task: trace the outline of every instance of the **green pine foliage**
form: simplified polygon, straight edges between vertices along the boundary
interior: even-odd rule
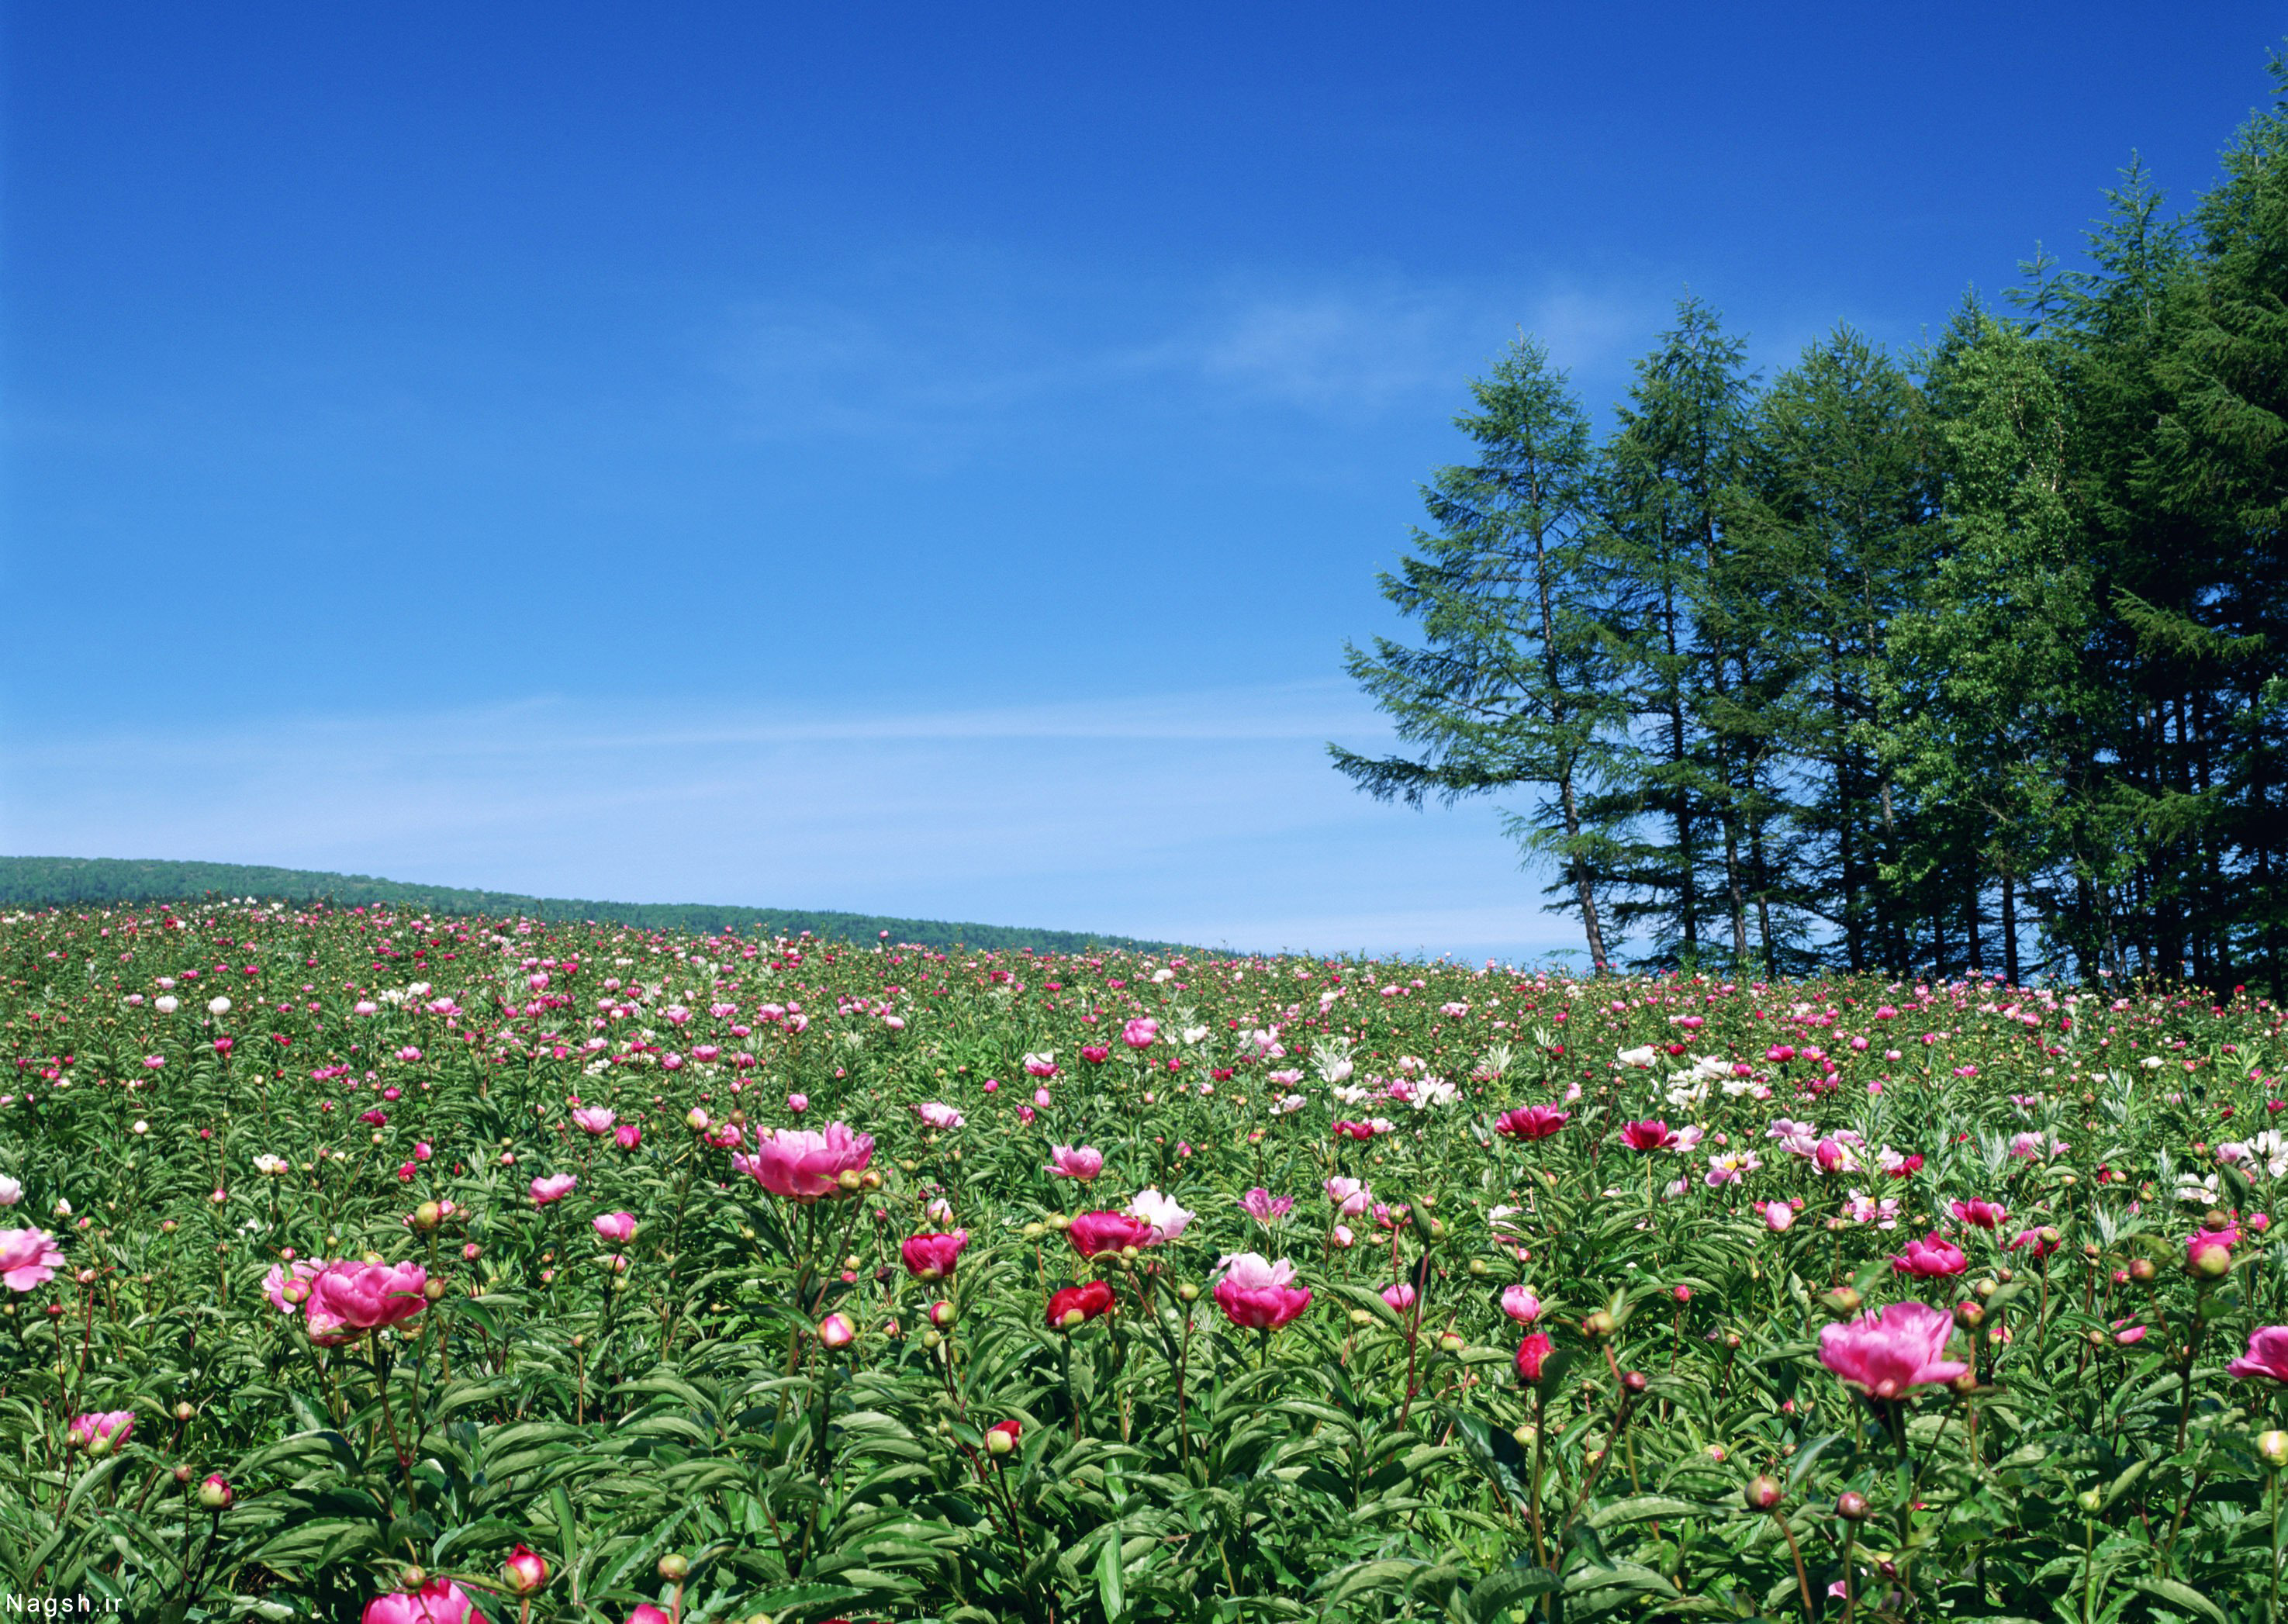
[[[1411,801],[1532,787],[1539,798],[1508,821],[1529,854],[1555,860],[1550,907],[1581,920],[1593,959],[1773,974],[1913,970],[2090,978],[2156,974],[2281,987],[2288,938],[2288,100],[2249,120],[2223,156],[2223,179],[2180,217],[2133,161],[2074,271],[2038,256],[2008,316],[1966,300],[1927,349],[1903,359],[1840,328],[1765,384],[1747,371],[1744,344],[1700,300],[1685,299],[1595,444],[1564,377],[1526,340],[1474,386],[1480,465],[1444,471],[1427,491],[1433,524],[1384,590],[1426,635],[1418,648],[1385,638],[1349,667],[1417,754],[1336,759],[1370,793]],[[1562,463],[1561,508],[1479,501],[1491,470],[1535,465]],[[1554,607],[1541,618],[1484,606],[1492,578]],[[1491,408],[1523,390],[1555,417]]]

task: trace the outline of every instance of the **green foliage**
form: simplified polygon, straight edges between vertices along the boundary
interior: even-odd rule
[[[0,1288],[0,1588],[144,1619],[345,1620],[422,1577],[460,1587],[489,1619],[619,1624],[640,1604],[697,1624],[843,1619],[1159,1624],[1408,1617],[1474,1624],[1658,1618],[2259,1619],[2277,1604],[2282,1474],[2262,1458],[2288,1385],[2227,1371],[2255,1327],[2288,1316],[2288,1252],[2254,1225],[2288,1167],[2267,1109],[2288,1040],[2277,1006],[2137,991],[2111,1001],[1851,978],[1751,987],[1690,976],[1583,981],[1362,962],[970,954],[403,913],[214,905],[0,918],[0,1232],[51,1233],[63,1256]],[[1843,1385],[1819,1353],[1849,1294],[1957,1306],[1962,1379],[1875,1400]],[[423,1306],[392,1327],[329,1340],[291,1267],[369,1258],[410,1271]],[[765,1133],[830,1121],[873,1137],[822,1200],[794,1200],[741,1168]],[[1216,1306],[1222,1258],[1248,1251],[1289,1261],[1313,1299],[1279,1329],[1244,1329]],[[1084,1262],[1060,1225],[1152,1189],[1188,1209],[1152,1245]],[[2215,1201],[2241,1210],[2221,1273],[2192,1272],[2184,1241]],[[1960,1275],[1902,1276],[1889,1259],[1932,1228],[1962,1247]],[[1114,1311],[1060,1330],[1045,1320],[1051,1293],[1084,1279],[1109,1287]],[[968,1239],[949,1277],[917,1275],[901,1243],[958,1228]],[[1511,1284],[1529,1287],[1546,1360],[1521,1380]],[[1568,1113],[1545,1138],[1504,1137],[1496,1113],[1529,1100]],[[1088,1144],[1105,1156],[1092,1184],[1050,1175],[1052,1146]],[[1633,1151],[1622,1125],[1658,1114],[1698,1143]],[[124,1441],[75,1446],[74,1417],[125,1411]],[[520,1547],[547,1570],[528,1597],[510,1593]],[[1988,1229],[1953,1213],[1971,1197],[2008,1209]],[[1754,1475],[1781,1485],[1769,1513],[1742,1499]]]

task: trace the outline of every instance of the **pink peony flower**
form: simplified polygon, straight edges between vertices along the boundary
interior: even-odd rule
[[[51,1279],[65,1260],[53,1235],[36,1228],[0,1232],[0,1279],[18,1293],[28,1292]]]
[[[1123,1212],[1096,1211],[1081,1214],[1072,1219],[1066,1232],[1069,1240],[1083,1258],[1092,1258],[1108,1253],[1116,1253],[1127,1247],[1145,1248],[1153,1243],[1153,1225],[1145,1218]]]
[[[1954,1216],[1960,1222],[1990,1231],[1998,1230],[2007,1220],[2006,1209],[2001,1205],[1982,1200],[1954,1200],[1950,1209]]]
[[[1212,1289],[1215,1300],[1231,1324],[1243,1328],[1266,1330],[1282,1327],[1303,1312],[1312,1300],[1312,1292],[1294,1285],[1294,1265],[1283,1259],[1274,1263],[1255,1253],[1243,1253],[1223,1258],[1223,1272]]]
[[[756,1153],[751,1157],[734,1155],[733,1165],[775,1195],[802,1202],[814,1201],[840,1189],[843,1175],[862,1173],[870,1163],[874,1144],[872,1136],[853,1132],[845,1123],[830,1123],[823,1132],[789,1129],[758,1132]]]
[[[1052,1160],[1045,1169],[1054,1176],[1084,1182],[1094,1179],[1101,1171],[1105,1161],[1102,1153],[1092,1146],[1053,1146]]]
[[[1144,1220],[1151,1226],[1153,1240],[1155,1244],[1180,1239],[1196,1214],[1180,1207],[1173,1198],[1163,1194],[1156,1189],[1148,1188],[1139,1192],[1130,1202],[1127,1211]]]
[[[135,1416],[131,1409],[109,1412],[84,1414],[73,1418],[67,1430],[68,1441],[94,1454],[107,1454],[126,1443],[133,1430]]]
[[[374,1264],[346,1261],[330,1264],[312,1279],[306,1317],[314,1340],[323,1332],[346,1341],[345,1332],[354,1335],[401,1321],[421,1312],[425,1306],[426,1270],[417,1264]]]
[[[1410,1282],[1399,1281],[1386,1287],[1380,1292],[1383,1300],[1394,1310],[1402,1313],[1412,1308],[1418,1297],[1414,1287]]]
[[[2251,1334],[2245,1354],[2228,1363],[2227,1374],[2237,1378],[2261,1377],[2288,1384],[2288,1327],[2274,1326],[2259,1327]]]
[[[1878,1398],[1897,1398],[1915,1386],[1949,1382],[1967,1372],[1968,1365],[1943,1358],[1952,1327],[1952,1318],[1943,1310],[1912,1301],[1890,1304],[1879,1314],[1863,1315],[1851,1322],[1829,1324],[1820,1334],[1821,1361],[1843,1382]]]
[[[949,1233],[927,1233],[910,1236],[902,1242],[901,1251],[904,1264],[917,1279],[933,1282],[953,1273],[958,1256],[969,1239],[966,1230],[957,1230]]]
[[[605,1107],[580,1107],[570,1113],[573,1122],[585,1133],[594,1136],[601,1136],[612,1129],[616,1120],[616,1113]]]
[[[623,1151],[632,1151],[638,1147],[641,1141],[641,1130],[639,1125],[629,1122],[617,1125],[614,1131],[616,1144]]]
[[[963,1113],[950,1105],[939,1102],[926,1102],[914,1106],[916,1113],[926,1124],[933,1129],[949,1130],[961,1128],[966,1122]]]
[[[597,1216],[592,1221],[592,1228],[600,1238],[615,1243],[624,1243],[630,1240],[636,1227],[636,1222],[631,1212],[621,1211]]]
[[[1784,1232],[1791,1227],[1796,1216],[1793,1208],[1787,1201],[1771,1200],[1761,1204],[1760,1209],[1768,1231],[1775,1233]]]
[[[1544,1311],[1541,1303],[1526,1285],[1520,1283],[1506,1287],[1501,1295],[1500,1305],[1505,1314],[1521,1324],[1533,1325],[1541,1316]]]
[[[488,1624],[471,1596],[452,1580],[433,1578],[416,1593],[393,1593],[374,1597],[363,1610],[361,1624]]]
[[[1505,1112],[1494,1122],[1495,1130],[1504,1136],[1528,1142],[1541,1140],[1558,1132],[1569,1119],[1570,1113],[1548,1105],[1537,1105]]]
[[[1156,1040],[1158,1022],[1149,1018],[1136,1018],[1129,1020],[1123,1028],[1122,1040],[1126,1046],[1139,1050],[1151,1047]]]
[[[1660,1119],[1628,1122],[1623,1127],[1622,1138],[1630,1148],[1641,1152],[1671,1148],[1677,1144],[1677,1135]]]
[[[531,1198],[536,1205],[544,1206],[554,1202],[571,1192],[577,1183],[576,1176],[568,1173],[532,1179],[529,1188]]]
[[[1267,1224],[1286,1215],[1293,1207],[1294,1198],[1287,1196],[1274,1197],[1264,1188],[1258,1186],[1249,1190],[1239,1200],[1243,1210],[1258,1222]]]
[[[1944,1240],[1936,1231],[1932,1231],[1923,1240],[1909,1240],[1903,1254],[1893,1256],[1895,1271],[1928,1278],[1962,1274],[1967,1268],[1966,1256]]]
[[[1339,1216],[1355,1216],[1366,1212],[1372,1205],[1371,1189],[1362,1181],[1337,1176],[1325,1181],[1325,1191]]]

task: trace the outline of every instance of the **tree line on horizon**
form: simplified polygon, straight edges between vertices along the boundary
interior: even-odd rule
[[[1428,520],[1381,590],[1420,636],[1347,647],[1347,671],[1391,717],[1408,752],[1372,756],[1329,746],[1337,767],[1375,797],[1413,804],[1523,790],[1530,800],[1504,820],[1527,858],[1553,868],[1548,907],[1579,921],[1592,960],[1793,973],[1828,969],[2072,978],[2165,975],[2281,987],[2288,899],[2288,99],[2252,117],[2222,155],[2222,178],[2180,216],[2133,162],[2076,270],[2038,256],[2006,314],[1970,297],[1928,345],[1902,358],[1840,327],[1766,383],[1706,304],[1682,301],[1601,438],[1543,345],[1522,335],[1471,388],[1471,462],[1439,470],[1424,489]]]
[[[824,911],[743,907],[723,905],[634,903],[540,897],[266,866],[158,860],[0,857],[0,907],[138,906],[153,903],[187,904],[240,898],[341,907],[377,907],[458,915],[531,919],[549,923],[606,922],[651,930],[714,933],[802,935],[871,945],[886,933],[894,942],[936,948],[1075,953],[1109,948],[1157,954],[1186,950],[1173,944],[1083,932]]]

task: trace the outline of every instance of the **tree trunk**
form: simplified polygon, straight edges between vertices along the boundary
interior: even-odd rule
[[[1609,962],[1588,865],[1577,851],[1570,854],[1570,864],[1593,968],[1601,973],[1608,968]],[[1560,777],[1561,798],[1569,842],[1578,842],[1580,827],[1577,814],[1573,776],[1569,765]]]
[[[2014,880],[2013,875],[2006,869],[2002,873],[2001,917],[2006,981],[2014,988],[2019,985],[2020,970]]]

